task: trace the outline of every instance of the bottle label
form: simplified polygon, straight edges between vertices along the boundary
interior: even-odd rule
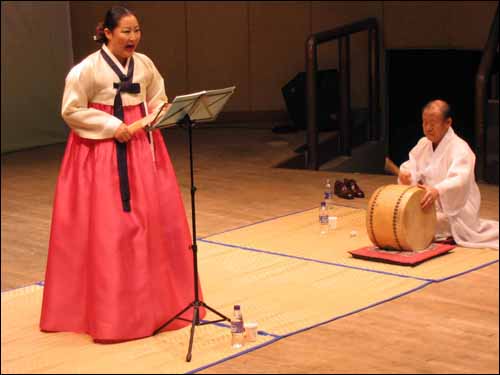
[[[326,200],[330,200],[332,197],[332,193],[329,191],[325,191],[324,195],[324,199]]]
[[[243,321],[231,321],[231,332],[234,333],[243,333],[244,331]]]
[[[320,224],[328,224],[328,215],[320,215],[319,218]]]

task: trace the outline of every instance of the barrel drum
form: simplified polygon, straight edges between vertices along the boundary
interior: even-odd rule
[[[424,189],[415,186],[401,185],[386,185],[377,189],[370,198],[366,218],[367,231],[371,241],[379,248],[397,250],[416,251],[425,249],[432,243],[436,229],[436,213],[434,205],[423,210],[420,203],[425,193]]]

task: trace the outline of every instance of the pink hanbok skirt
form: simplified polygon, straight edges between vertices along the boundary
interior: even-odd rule
[[[127,144],[127,156],[131,212],[124,212],[122,206],[115,145],[114,139],[94,140],[81,138],[72,131],[69,136],[56,187],[40,325],[42,332],[69,331],[89,334],[97,342],[117,342],[150,336],[158,328],[194,300],[194,277],[191,236],[176,176],[160,131],[153,132],[155,155],[154,160],[147,133],[140,129]],[[143,117],[141,105],[124,107],[125,123],[129,124]],[[164,329],[177,329],[191,324],[181,320],[176,320]],[[89,106],[113,114],[113,106],[92,104]],[[193,311],[190,307],[181,317],[192,320]],[[206,314],[202,308],[200,319]]]

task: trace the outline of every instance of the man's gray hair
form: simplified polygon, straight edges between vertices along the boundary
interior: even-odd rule
[[[439,99],[430,101],[423,107],[422,112],[423,113],[424,111],[436,108],[439,109],[443,117],[443,120],[447,120],[448,118],[452,118],[452,110],[450,106],[446,101]]]

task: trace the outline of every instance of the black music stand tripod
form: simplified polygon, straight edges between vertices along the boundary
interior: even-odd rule
[[[192,243],[191,247],[193,256],[194,280],[194,300],[173,317],[154,331],[153,335],[157,334],[176,319],[191,322],[190,341],[186,358],[187,363],[191,361],[195,327],[225,321],[230,321],[230,319],[207,304],[199,298],[198,265],[197,253],[198,249],[196,235],[196,222],[195,197],[196,187],[194,183],[193,155],[192,140],[192,129],[196,123],[190,118],[197,110],[201,106],[205,106],[204,110],[208,112],[213,120],[214,116],[210,112],[210,107],[207,108],[207,101],[202,100],[203,95],[195,99],[190,107],[190,111],[181,113],[179,111],[170,117],[179,118],[179,114],[184,116],[172,124],[161,126],[155,128],[168,127],[178,125],[188,130],[189,146],[190,172],[191,189],[192,229]],[[220,319],[209,321],[200,321],[199,309],[203,307],[212,312],[220,317]],[[193,308],[193,318],[190,320],[180,317],[191,308]]]

